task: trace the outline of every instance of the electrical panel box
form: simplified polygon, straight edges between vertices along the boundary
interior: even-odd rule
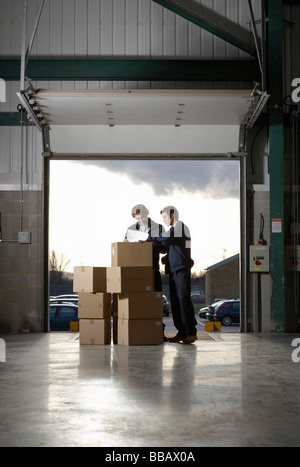
[[[18,235],[18,243],[21,244],[30,244],[31,242],[31,232],[19,232]]]
[[[249,268],[250,268],[250,272],[256,272],[265,273],[270,271],[269,248],[269,246],[250,246],[250,250],[249,259],[250,263]]]
[[[288,271],[300,271],[300,245],[296,245],[298,246],[286,246],[285,249],[285,270]]]

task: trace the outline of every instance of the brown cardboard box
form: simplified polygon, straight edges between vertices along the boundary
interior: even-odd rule
[[[106,268],[104,267],[78,266],[74,268],[73,285],[73,291],[76,292],[103,293],[107,293],[106,286]]]
[[[79,334],[80,345],[107,345],[111,343],[111,319],[98,319],[94,320],[90,319],[80,319],[79,329],[80,333]]]
[[[153,287],[154,280],[153,267],[112,267],[107,269],[107,292],[116,293],[146,292],[150,292],[154,290],[154,285]]]
[[[118,315],[119,319],[152,319],[156,318],[161,319],[163,318],[163,309],[162,292],[150,292],[148,293],[128,293],[118,294]]]
[[[111,245],[111,267],[121,267],[125,266],[130,267],[148,266],[153,267],[152,242],[116,242]]]
[[[107,293],[95,293],[79,292],[78,297],[78,317],[81,319],[103,319],[111,317],[111,294]]]
[[[127,320],[119,319],[118,322],[118,345],[134,346],[153,345],[158,345],[163,344],[163,328],[161,319],[131,319]]]

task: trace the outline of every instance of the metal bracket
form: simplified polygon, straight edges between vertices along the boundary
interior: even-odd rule
[[[40,131],[42,131],[43,127],[40,122],[30,105],[28,98],[25,92],[21,90],[21,91],[16,93],[21,103],[26,110],[29,115],[33,121]]]
[[[22,43],[21,62],[20,85],[21,91],[25,91],[26,69],[34,41],[41,16],[45,2],[45,0],[41,0],[41,2],[38,13],[35,23],[31,38],[26,50],[26,42],[27,20],[27,0],[24,0],[23,23]]]
[[[43,142],[44,153],[49,153],[51,152],[50,147],[50,141],[49,128],[50,127],[46,126],[42,128]]]

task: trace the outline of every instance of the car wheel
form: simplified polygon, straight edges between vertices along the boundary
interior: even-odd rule
[[[232,318],[229,316],[224,316],[222,319],[222,324],[225,326],[231,326],[232,322]]]

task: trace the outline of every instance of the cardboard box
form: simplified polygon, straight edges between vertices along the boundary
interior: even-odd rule
[[[79,337],[80,345],[107,345],[111,343],[111,319],[98,319],[94,320],[90,319],[80,319],[79,330],[80,330]]]
[[[103,319],[111,317],[111,293],[95,293],[79,292],[78,297],[78,317],[81,319]]]
[[[115,293],[119,293],[152,292],[154,289],[154,271],[152,267],[112,267],[107,269],[107,292]]]
[[[161,292],[150,292],[148,293],[128,293],[118,294],[118,315],[119,319],[152,319],[156,318],[161,319],[163,318],[163,301]]]
[[[79,292],[100,293],[106,293],[106,267],[79,266],[74,268],[73,285],[73,291],[79,293]]]
[[[128,320],[118,319],[118,345],[133,346],[157,345],[163,344],[163,327],[161,319],[130,319]]]
[[[153,265],[152,242],[116,242],[111,245],[111,267],[131,267],[148,266],[152,267]]]

